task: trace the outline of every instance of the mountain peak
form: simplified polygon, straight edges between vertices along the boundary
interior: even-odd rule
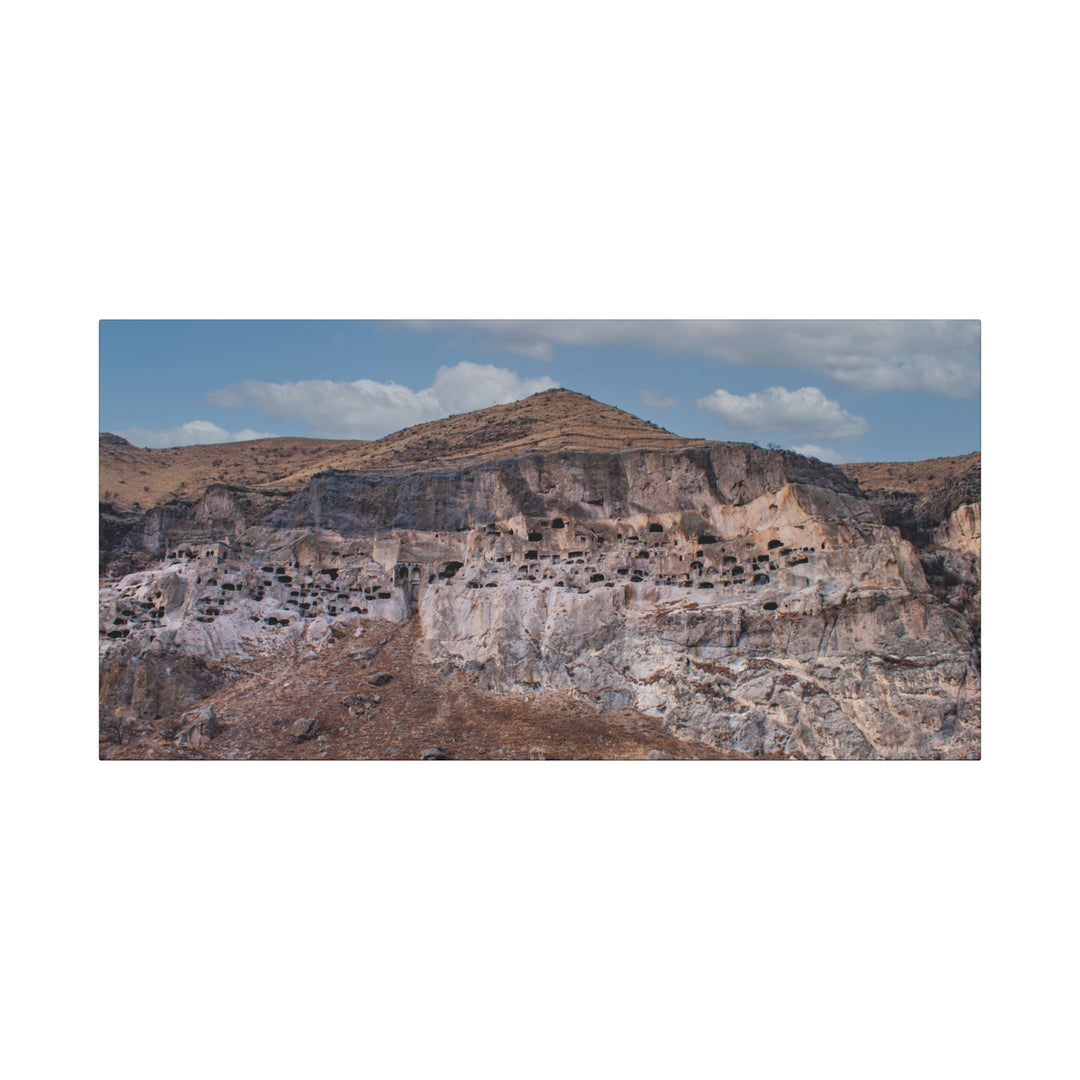
[[[630,448],[673,449],[698,440],[687,440],[623,410],[567,388],[553,388],[513,402],[464,413],[404,429],[368,445],[364,468],[392,469],[419,464],[456,465],[542,450],[612,451]]]

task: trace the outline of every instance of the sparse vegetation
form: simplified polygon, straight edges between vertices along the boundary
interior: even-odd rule
[[[108,741],[120,746],[133,740],[135,728],[134,721],[123,709],[99,709],[99,735]]]

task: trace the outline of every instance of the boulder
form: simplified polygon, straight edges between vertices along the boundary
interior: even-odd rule
[[[303,742],[308,740],[315,736],[318,732],[318,720],[311,718],[298,718],[291,723],[290,732],[295,742]]]

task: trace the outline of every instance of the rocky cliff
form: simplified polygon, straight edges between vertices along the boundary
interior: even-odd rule
[[[646,446],[589,448],[564,445],[499,454],[497,445],[481,458],[389,469],[323,470],[294,488],[209,485],[198,500],[160,505],[124,526],[109,525],[101,599],[103,699],[133,684],[128,668],[157,672],[162,661],[202,666],[179,681],[194,688],[247,673],[278,658],[313,659],[343,635],[362,635],[377,620],[417,627],[412,662],[467,679],[479,689],[501,694],[564,694],[605,711],[633,710],[678,736],[734,755],[827,758],[978,757],[980,718],[978,630],[980,520],[977,479],[948,477],[949,492],[861,488],[859,476],[798,455],[740,444],[687,443],[646,432]]]

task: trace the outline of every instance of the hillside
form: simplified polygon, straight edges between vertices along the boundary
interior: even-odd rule
[[[141,449],[110,433],[100,435],[99,498],[119,510],[146,509],[176,499],[198,499],[212,483],[295,494],[313,474],[326,470],[396,472],[435,467],[452,467],[539,450],[609,451],[628,448],[669,449],[698,444],[701,440],[686,440],[637,417],[573,391],[558,388],[517,401],[418,425],[373,441],[282,438],[165,449]]]
[[[845,467],[749,444],[686,440],[582,395],[559,389],[514,403],[421,425],[372,442],[286,439],[153,452],[103,434],[99,635],[102,754],[109,757],[524,758],[971,758],[980,756],[980,457]]]
[[[858,482],[864,491],[884,490],[924,495],[930,493],[946,481],[963,476],[981,467],[981,452],[973,452],[963,456],[945,457],[909,462],[872,462],[847,464],[839,466],[844,473]]]

